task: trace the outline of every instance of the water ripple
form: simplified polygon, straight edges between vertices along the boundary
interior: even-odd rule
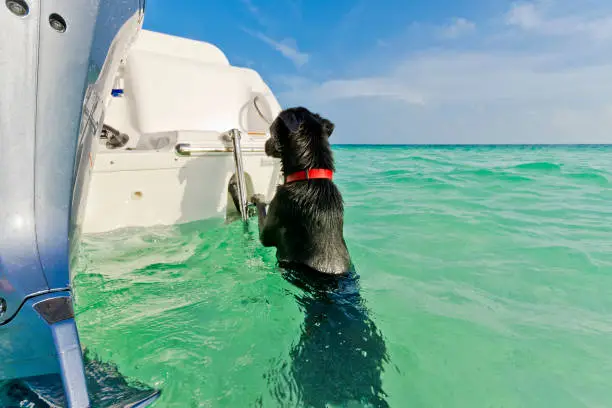
[[[612,286],[612,164],[610,147],[457,146],[453,147],[337,147],[337,182],[345,201],[345,237],[361,279],[361,294],[388,348],[389,360],[384,364],[383,385],[390,406],[503,407],[569,407],[610,405],[612,298],[605,289]],[[253,219],[247,233],[239,223],[204,222],[178,227],[128,230],[85,239],[81,249],[75,281],[78,321],[84,343],[105,361],[113,361],[122,373],[165,391],[158,407],[233,406],[303,406],[303,402],[333,398],[330,388],[315,388],[325,382],[309,377],[309,371],[327,372],[305,355],[301,365],[310,369],[297,372],[292,368],[297,343],[317,347],[311,336],[318,324],[332,325],[339,318],[318,320],[305,331],[303,303],[296,302],[299,291],[280,277],[273,250],[260,247]],[[354,367],[352,376],[342,370],[345,363],[331,358],[322,359],[337,379],[363,384],[370,380],[363,367]],[[303,394],[316,389],[317,396]]]

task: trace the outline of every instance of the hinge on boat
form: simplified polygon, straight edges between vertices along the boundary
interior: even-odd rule
[[[113,149],[120,148],[126,145],[129,140],[129,136],[125,134],[121,133],[117,130],[105,124],[104,123],[102,131],[100,135],[100,139],[107,139],[106,146],[109,149]]]

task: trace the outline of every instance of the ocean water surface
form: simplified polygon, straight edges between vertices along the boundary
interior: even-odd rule
[[[246,230],[240,222],[205,221],[181,226],[133,229],[83,239],[74,282],[81,340],[89,353],[101,361],[114,363],[123,375],[163,391],[155,407],[363,407],[367,406],[471,408],[612,407],[612,186],[612,147],[595,146],[401,147],[334,147],[337,166],[336,181],[345,199],[345,237],[359,276],[359,290],[340,298],[312,296],[283,277],[275,262],[275,250],[259,245],[255,218]]]

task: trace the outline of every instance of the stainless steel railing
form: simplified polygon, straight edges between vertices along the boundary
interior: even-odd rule
[[[189,143],[178,143],[175,148],[176,152],[181,156],[190,156],[199,154],[210,153],[226,153],[233,152],[234,148],[231,146],[221,148],[217,147],[209,147],[193,145]],[[262,153],[265,151],[264,148],[241,148],[241,152],[252,153]]]
[[[200,154],[210,153],[233,152],[239,195],[238,199],[240,208],[241,217],[244,222],[248,217],[248,212],[247,191],[245,179],[242,154],[243,152],[256,153],[262,153],[265,151],[263,147],[259,148],[241,148],[241,132],[237,129],[231,129],[220,136],[226,141],[231,141],[232,146],[218,147],[194,146],[188,143],[180,143],[175,146],[176,153],[182,156],[190,156]]]

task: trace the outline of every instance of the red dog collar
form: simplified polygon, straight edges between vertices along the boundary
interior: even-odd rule
[[[306,171],[301,171],[293,173],[287,176],[284,183],[290,183],[295,181],[299,181],[313,179],[326,179],[333,180],[333,171],[326,169],[310,169]]]

